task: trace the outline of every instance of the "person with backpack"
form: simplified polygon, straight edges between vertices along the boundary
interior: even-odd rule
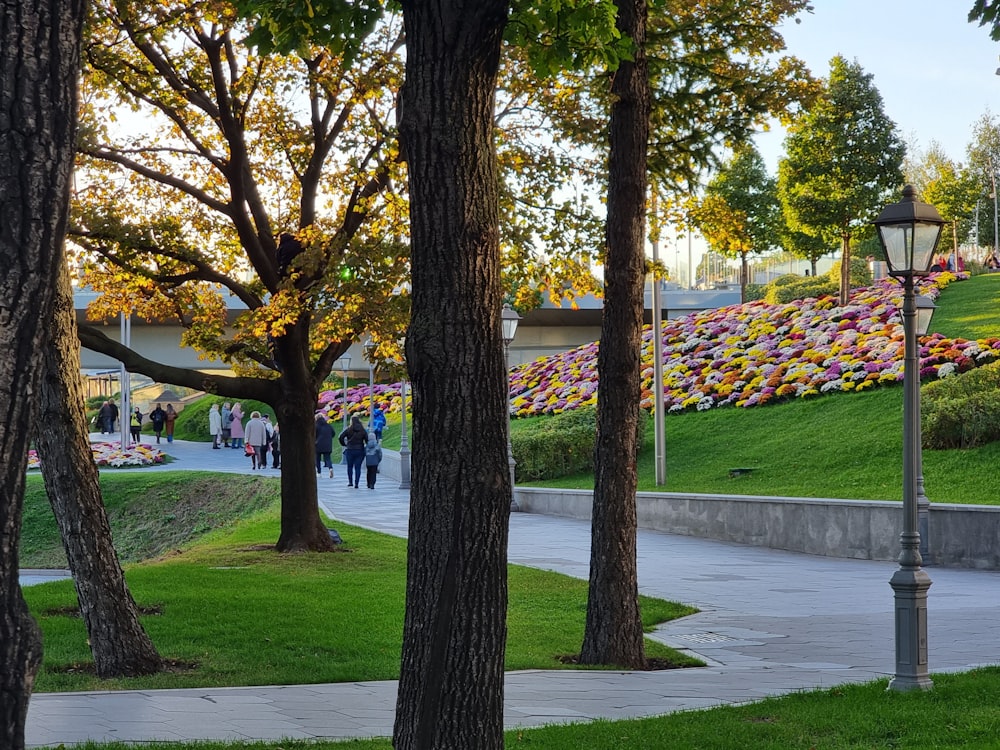
[[[222,407],[221,412],[221,434],[222,442],[224,447],[230,447],[231,433],[231,427],[233,419],[231,409],[231,403],[225,402]]]
[[[375,406],[373,411],[372,420],[372,430],[379,441],[382,440],[383,431],[386,425],[386,418],[383,406]]]
[[[156,437],[156,442],[160,444],[161,433],[164,427],[166,419],[166,413],[162,408],[161,404],[157,403],[155,408],[149,415],[153,430]]]
[[[367,474],[366,476],[368,489],[374,490],[380,463],[382,459],[382,449],[378,439],[374,433],[369,435],[368,441],[365,447],[365,462]]]
[[[137,405],[132,414],[130,424],[130,432],[133,444],[138,444],[140,440],[140,436],[143,419],[143,415]]]

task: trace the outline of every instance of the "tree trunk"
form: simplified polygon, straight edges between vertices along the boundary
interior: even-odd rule
[[[614,75],[612,87],[607,229],[607,256],[605,266],[605,297],[598,362],[599,383],[589,590],[586,624],[580,660],[584,664],[613,664],[630,668],[645,668],[646,662],[638,600],[636,546],[637,434],[641,395],[641,366],[640,351],[643,315],[643,295],[645,231],[646,162],[650,106],[648,73],[644,49],[647,10],[645,0],[619,0],[617,26],[637,43],[634,62],[624,61]]]
[[[282,464],[281,481],[281,532],[275,548],[280,552],[305,551],[331,551],[334,546],[319,511],[317,492],[317,475],[315,467],[315,416],[318,400],[318,392],[307,363],[309,319],[303,316],[290,332],[275,343],[283,358],[282,376],[277,382],[279,391],[275,398],[267,400],[274,408],[281,431]]]
[[[407,56],[400,131],[409,166],[411,234],[412,308],[405,349],[413,395],[413,461],[404,639],[393,746],[400,750],[472,748],[488,750],[503,748],[503,670],[506,635],[507,577],[507,529],[512,496],[506,455],[507,377],[502,346],[497,173],[492,121],[501,36],[509,9],[506,0],[484,0],[477,5],[449,0],[438,3],[403,2]]]
[[[128,588],[115,550],[99,484],[99,473],[92,456],[83,405],[85,398],[80,377],[80,360],[72,290],[67,267],[62,263],[57,272],[56,295],[48,325],[49,344],[43,348],[43,373],[39,390],[36,440],[48,497],[58,524],[77,593],[81,615],[86,625],[97,676],[104,678],[150,674],[160,671],[162,664],[156,649],[140,623],[138,608]]]
[[[42,654],[39,629],[27,609],[20,589],[18,556],[28,443],[40,370],[43,330],[51,305],[55,268],[63,261],[62,244],[65,231],[77,109],[76,88],[84,6],[82,0],[27,0],[4,4],[0,13],[0,203],[3,219],[0,223],[0,410],[0,562],[0,746],[6,750],[22,750],[29,697]]]
[[[842,236],[842,261],[840,283],[840,305],[846,305],[849,303],[851,286],[850,277],[851,254],[850,241],[850,236],[846,234]]]

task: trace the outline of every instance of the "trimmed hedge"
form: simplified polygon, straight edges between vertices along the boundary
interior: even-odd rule
[[[929,383],[921,388],[921,430],[923,447],[933,449],[969,448],[1000,440],[1000,362],[995,362],[964,373]]]
[[[537,429],[512,434],[511,441],[513,454],[516,462],[516,479],[522,481],[533,481],[557,478],[593,470],[596,427],[596,409],[591,405],[558,414],[539,423]]]

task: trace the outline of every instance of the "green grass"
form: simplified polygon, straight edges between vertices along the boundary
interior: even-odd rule
[[[254,476],[223,475],[207,472],[175,471],[144,474],[140,472],[117,473],[102,471],[100,477],[102,494],[119,558],[124,563],[152,558],[184,545],[209,531],[228,527],[241,518],[247,518],[276,503],[277,481]],[[27,477],[21,541],[20,566],[24,568],[65,568],[66,559],[56,523],[49,506],[41,475],[34,473]]]
[[[604,721],[508,731],[504,747],[546,750],[706,750],[791,750],[897,750],[902,748],[947,750],[997,748],[1000,723],[1000,668],[984,668],[961,674],[935,675],[933,691],[900,693],[886,691],[886,680],[817,691],[801,692],[739,706],[728,706],[639,720]],[[156,746],[165,750],[360,750],[388,750],[392,746],[388,739],[339,742],[163,743]],[[83,750],[129,750],[125,744],[86,744]]]
[[[216,518],[218,529],[203,528],[196,542],[178,550],[169,522],[162,527],[172,543],[156,545],[167,551],[156,559],[126,567],[130,590],[144,613],[143,624],[162,656],[175,662],[177,669],[148,677],[101,681],[87,672],[91,660],[84,624],[74,611],[76,600],[71,580],[26,588],[25,597],[44,632],[44,662],[35,687],[39,692],[59,691],[314,683],[398,678],[406,572],[406,540],[337,524],[349,550],[330,554],[278,555],[272,549],[279,530],[276,479],[253,478],[269,498],[268,509],[244,520]],[[565,668],[558,657],[576,654],[582,641],[588,582],[549,572],[510,566],[507,669]],[[118,530],[128,538],[150,534],[148,519],[162,517],[163,509],[144,513],[139,509],[152,497],[170,498],[177,491],[177,504],[198,505],[198,499],[228,492],[230,475],[205,475],[188,485],[189,498],[171,474],[135,474],[113,477],[119,489],[134,481],[143,487]],[[640,601],[646,628],[695,611],[685,606],[645,597]],[[39,522],[45,500],[35,497],[27,502],[26,527],[33,539],[59,543],[55,526]],[[647,641],[647,655],[690,667],[697,662],[660,644]]]

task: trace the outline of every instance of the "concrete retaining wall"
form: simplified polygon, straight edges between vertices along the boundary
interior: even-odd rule
[[[895,561],[899,553],[899,536],[902,526],[902,505],[898,502],[677,493],[637,493],[637,515],[639,528],[834,557]],[[928,552],[925,565],[1000,570],[1000,507],[966,505],[932,504],[929,516]],[[560,490],[517,487],[514,494],[522,512],[590,519],[592,491]]]

